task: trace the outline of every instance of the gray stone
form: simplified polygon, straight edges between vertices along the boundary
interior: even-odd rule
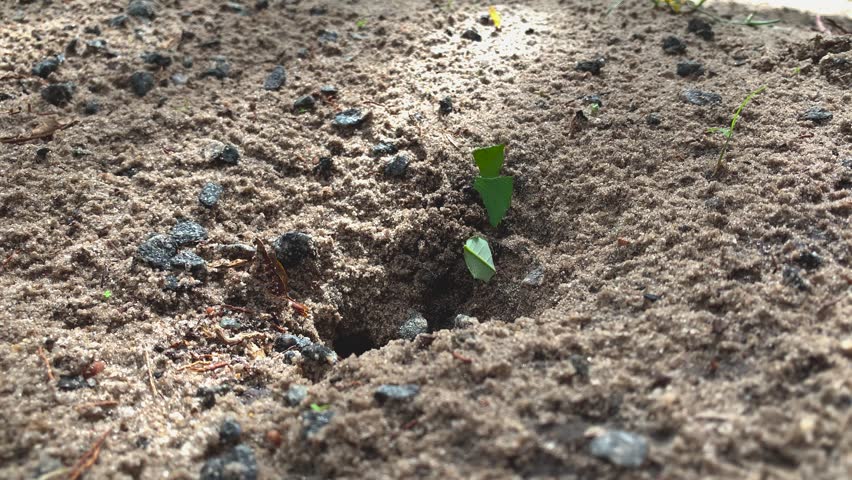
[[[315,252],[312,238],[309,234],[297,231],[292,231],[286,233],[275,239],[272,245],[278,260],[285,268],[291,268],[299,266],[309,258],[315,256]]]
[[[198,199],[200,204],[208,208],[215,207],[219,201],[224,191],[222,186],[216,183],[208,182],[202,188],[199,194]]]
[[[48,103],[55,106],[64,106],[72,99],[75,89],[75,84],[72,82],[66,82],[64,83],[56,83],[48,85],[41,89],[40,94],[43,99]]]
[[[311,410],[303,413],[302,416],[303,436],[306,438],[310,438],[317,434],[320,430],[330,423],[334,416],[334,412],[329,410],[319,412]]]
[[[718,104],[722,102],[722,97],[718,94],[710,92],[706,92],[694,89],[688,89],[683,92],[683,98],[686,102],[694,105],[703,106],[714,104]]]
[[[57,69],[64,59],[61,55],[56,56],[51,56],[37,63],[32,69],[32,73],[42,78],[46,78]]]
[[[704,68],[702,63],[694,61],[689,60],[677,64],[676,71],[677,75],[684,77],[696,77],[700,76],[704,74]]]
[[[242,329],[243,325],[239,320],[229,317],[224,317],[219,321],[219,326],[224,329],[229,330],[237,331]]]
[[[461,38],[466,39],[472,41],[482,41],[482,36],[478,33],[476,29],[471,28],[466,30],[461,34]]]
[[[286,73],[285,68],[281,65],[276,65],[266,78],[264,82],[263,88],[266,90],[271,91],[279,90],[286,82]]]
[[[537,266],[527,274],[525,278],[522,280],[522,284],[529,286],[539,286],[543,283],[544,277],[544,270],[542,266]]]
[[[477,318],[462,314],[458,314],[453,320],[453,329],[462,329],[474,327],[480,323]]]
[[[314,109],[316,105],[316,99],[311,95],[306,95],[301,97],[294,101],[293,105],[294,109],[299,110],[303,109],[308,110]]]
[[[388,384],[379,386],[375,391],[374,394],[375,399],[380,403],[384,403],[390,401],[395,401],[400,402],[410,400],[419,393],[420,389],[419,385],[413,384],[405,384],[399,385]]]
[[[238,443],[242,434],[242,429],[239,423],[233,419],[225,419],[219,429],[219,440],[221,445],[230,445]]]
[[[230,73],[231,65],[223,58],[219,57],[214,60],[214,66],[206,70],[199,75],[201,79],[202,78],[213,77],[217,79],[222,80],[226,78]]]
[[[628,432],[619,430],[609,430],[597,437],[591,442],[590,449],[592,455],[605,459],[618,466],[634,468],[639,467],[644,463],[648,455],[649,447],[647,439],[643,436]]]
[[[200,480],[256,480],[258,475],[258,468],[255,455],[252,449],[248,446],[244,444],[239,444],[228,450],[220,455],[208,459],[204,464],[200,473]]]
[[[833,114],[831,112],[820,107],[812,107],[801,115],[800,119],[811,121],[816,124],[820,124],[825,123],[829,121],[833,118]]]
[[[142,60],[146,63],[150,64],[155,65],[161,68],[166,68],[170,66],[173,61],[171,57],[167,55],[157,52],[148,52],[141,55]]]
[[[681,54],[685,53],[687,46],[685,42],[679,38],[675,36],[669,36],[663,39],[662,46],[663,50],[668,54]]]
[[[330,365],[337,363],[338,359],[336,352],[322,344],[314,343],[305,347],[301,351],[301,352],[305,359],[318,363],[326,363]]]
[[[337,42],[339,37],[338,33],[334,31],[324,30],[320,30],[318,37],[319,42],[323,44],[328,43],[332,43]]]
[[[134,94],[140,97],[144,97],[148,92],[154,88],[155,82],[154,76],[151,72],[140,71],[132,74],[130,78],[130,86]]]
[[[413,311],[409,313],[409,317],[399,328],[399,337],[408,340],[412,340],[422,333],[427,333],[429,326],[427,320],[419,312]]]
[[[405,176],[410,162],[407,156],[403,155],[398,155],[386,164],[384,170],[384,174],[389,177],[400,178]]]
[[[289,405],[293,406],[297,406],[301,404],[307,397],[307,387],[300,385],[291,385],[288,390],[286,394],[286,398]]]
[[[238,165],[240,158],[240,152],[238,148],[232,144],[227,144],[217,141],[213,141],[204,149],[203,154],[206,159],[211,162],[232,165]]]
[[[293,349],[300,351],[305,348],[313,344],[313,342],[308,338],[300,335],[286,334],[281,334],[276,337],[273,345],[273,349],[278,352],[284,352]]]
[[[153,267],[161,269],[167,269],[171,268],[171,260],[177,253],[177,245],[173,238],[167,235],[155,234],[146,239],[138,248],[138,254],[141,259]]]
[[[452,98],[448,96],[439,101],[439,113],[443,115],[448,115],[454,111]]]
[[[599,57],[591,60],[580,61],[576,63],[575,68],[577,71],[586,72],[592,73],[594,75],[598,75],[603,67],[604,67],[606,62],[603,57]]]
[[[156,11],[153,2],[149,0],[131,0],[126,10],[128,15],[146,19],[149,20],[153,20],[156,16]]]
[[[398,151],[396,146],[392,144],[388,143],[381,142],[372,147],[372,155],[376,157],[380,157],[394,154]]]
[[[182,251],[171,259],[171,264],[173,269],[188,271],[196,278],[203,278],[207,272],[207,265],[205,260],[196,254],[190,251]]]
[[[184,245],[198,243],[207,239],[208,234],[205,228],[194,222],[186,220],[181,220],[171,229],[170,233],[174,241],[179,245]]]
[[[368,116],[358,108],[351,108],[338,113],[334,118],[333,125],[344,128],[352,128],[359,127],[364,124]]]
[[[700,18],[691,18],[688,24],[687,32],[694,33],[701,38],[707,41],[710,41],[714,39],[714,33],[712,29],[712,25],[705,20]]]

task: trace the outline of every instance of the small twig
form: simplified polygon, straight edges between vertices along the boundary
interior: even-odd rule
[[[61,124],[56,122],[28,136],[0,137],[0,143],[9,144],[20,144],[39,139],[51,137],[54,134],[59,131],[64,130],[78,123],[78,120],[73,120],[65,124]]]
[[[412,428],[418,423],[418,419],[416,418],[402,425],[401,429],[404,430],[408,430]]]
[[[220,307],[230,310],[245,313],[252,315],[255,313],[252,310],[242,307],[235,306],[226,304],[221,304]]]
[[[228,337],[224,330],[218,326],[214,326],[218,338],[223,342],[229,345],[233,345],[241,343],[246,340],[261,337],[266,337],[263,333],[258,332],[246,333],[240,334],[234,337]]]
[[[453,357],[464,363],[472,363],[473,361],[472,359],[461,354],[455,351],[452,351],[451,353]]]
[[[48,359],[44,351],[43,347],[39,346],[38,349],[38,354],[43,361],[47,370],[47,374],[48,378],[51,382],[55,381],[55,377]]]
[[[84,409],[101,407],[106,408],[114,407],[119,405],[119,402],[115,400],[104,400],[102,401],[90,402],[77,405],[75,408],[82,410]]]
[[[150,386],[155,397],[159,397],[160,395],[156,387],[151,367],[149,355],[147,350],[144,350],[145,359],[148,376]]]
[[[815,21],[816,27],[819,32],[824,33],[831,36],[832,32],[823,24],[822,20],[821,15],[816,15],[815,17]]]
[[[44,474],[36,478],[36,480],[53,480],[62,476],[66,475],[70,469],[66,467],[62,467],[60,468]]]
[[[110,430],[106,430],[93,445],[76,463],[68,477],[68,480],[78,480],[85,472],[87,470],[92,467],[97,460],[103,444],[110,432]]]
[[[6,258],[0,266],[0,270],[1,269],[5,270],[6,266],[10,263],[12,259],[17,252],[17,250],[13,250]]]

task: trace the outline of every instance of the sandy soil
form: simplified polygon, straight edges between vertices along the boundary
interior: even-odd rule
[[[98,438],[105,438],[84,478],[631,478],[842,478],[852,476],[852,228],[852,71],[852,37],[815,33],[812,18],[790,11],[764,12],[784,22],[760,29],[716,22],[713,41],[687,31],[692,15],[675,15],[631,1],[605,20],[605,3],[540,0],[497,4],[504,23],[500,31],[479,21],[489,4],[455,1],[325,2],[271,0],[267,9],[216,2],[163,0],[153,3],[155,17],[110,21],[128,10],[126,1],[3,2],[0,13],[0,175],[0,478],[66,478]],[[512,209],[498,229],[490,227],[473,184],[472,148],[506,142],[506,171],[517,180]],[[187,219],[202,225],[208,234],[179,248],[205,259],[207,273],[156,269],[143,259],[140,245]],[[310,308],[305,318],[271,290],[269,274],[249,251],[222,245],[267,243],[296,230],[312,238],[287,266],[291,298]],[[462,242],[476,232],[490,240],[499,273],[487,286],[471,279],[462,259]],[[593,443],[617,428],[648,442],[639,467],[594,455]],[[705,129],[725,126],[744,96],[763,84],[769,87],[744,110],[722,171],[712,174],[723,140]],[[412,312],[423,314],[430,328],[412,341],[398,338]],[[52,105],[41,92],[65,81],[76,85],[66,105]],[[354,129],[332,125],[337,112],[359,107],[367,120]],[[33,65],[56,53],[65,59],[45,80],[32,74]],[[199,204],[199,193],[207,182],[219,183],[224,193],[213,208]],[[687,90],[717,93],[721,101],[701,106],[686,101]],[[286,83],[275,91],[263,86],[277,64],[286,69]],[[703,63],[703,75],[680,77],[676,66],[689,59]],[[402,176],[387,175],[386,164],[400,154],[411,162]],[[661,44],[671,34],[685,41],[686,52],[667,54]],[[576,70],[577,63],[605,58],[598,74]],[[743,18],[741,7],[713,6],[715,14]],[[291,346],[283,332],[306,336],[314,345]],[[170,65],[145,63],[143,53],[168,55]],[[238,164],[222,162],[227,143],[239,150]],[[395,145],[398,154],[374,155],[379,142]],[[314,94],[316,107],[294,107],[294,100]],[[417,385],[392,391],[406,398],[388,398],[383,385]],[[452,99],[452,113],[438,111],[443,98]],[[456,326],[458,313],[479,318]],[[461,38],[472,27],[482,41]],[[538,269],[542,282],[523,280]]]

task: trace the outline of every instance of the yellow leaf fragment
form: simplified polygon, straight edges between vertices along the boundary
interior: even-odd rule
[[[489,15],[494,24],[497,29],[501,28],[502,21],[500,13],[497,10],[495,6],[491,6],[490,8],[489,6]]]

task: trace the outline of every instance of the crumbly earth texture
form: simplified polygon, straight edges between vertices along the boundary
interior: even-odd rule
[[[852,31],[848,21],[836,18],[832,36],[812,31],[813,18],[790,11],[761,12],[783,22],[756,29],[627,2],[606,18],[606,2],[533,0],[498,3],[500,31],[484,19],[489,3],[444,0],[342,1],[18,1],[0,5],[0,337],[0,478],[64,478],[83,470],[86,478],[124,479],[261,478],[563,478],[567,479],[848,478],[852,472],[852,227],[852,87],[852,42],[835,25]],[[472,148],[506,143],[504,174],[515,177],[513,205],[500,227],[492,228],[473,184]],[[270,271],[252,251],[260,239],[270,255],[288,231],[287,269],[289,296],[309,309],[305,317],[275,289]],[[475,233],[489,240],[498,272],[488,285],[472,279],[463,261],[462,244]],[[721,169],[713,171],[725,138],[706,129],[726,126],[743,98],[762,84],[768,87],[744,109]],[[175,247],[184,270],[169,268],[171,229],[181,221],[197,222],[207,233]],[[141,259],[139,247],[156,233],[165,262],[160,270]],[[640,439],[648,449],[601,455],[611,439]],[[744,19],[747,10],[711,3],[708,8],[724,18]],[[411,340],[400,339],[400,327],[419,328],[421,315],[429,327]],[[685,50],[663,51],[669,35],[685,42]],[[34,65],[56,54],[63,57],[37,71]],[[712,36],[694,23],[694,19],[710,20]]]

